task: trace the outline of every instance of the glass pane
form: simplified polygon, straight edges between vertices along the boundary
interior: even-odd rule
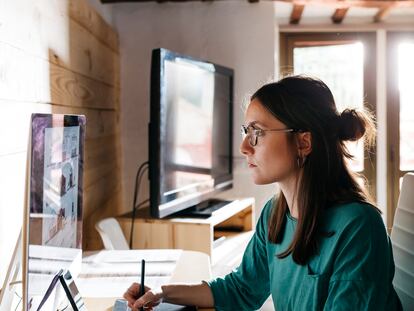
[[[413,80],[412,76],[414,71],[414,42],[405,42],[398,45],[398,73],[400,97],[400,171],[409,171],[414,170],[414,95]]]
[[[331,90],[334,96],[338,110],[341,111],[347,108],[363,108],[363,44],[359,42],[358,43],[324,46],[304,47],[298,47],[294,48],[294,73],[310,75],[318,78],[325,82]],[[354,160],[350,161],[350,166],[352,170],[359,172],[363,171],[364,167],[364,148],[362,142],[347,142],[348,151],[354,156]]]

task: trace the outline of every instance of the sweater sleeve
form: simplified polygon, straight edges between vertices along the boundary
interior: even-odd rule
[[[267,239],[267,226],[269,214],[272,206],[272,199],[266,203],[256,226],[256,230],[249,243],[244,253],[242,261],[239,267],[234,270],[223,278],[216,278],[208,283],[213,293],[215,308],[218,311],[234,311],[232,310],[249,311],[259,309],[270,294],[269,283],[269,272],[266,243]]]
[[[380,215],[370,206],[365,207],[370,209],[368,213],[362,214],[352,220],[342,233],[342,237],[338,244],[337,255],[334,264],[332,276],[329,283],[328,297],[326,301],[324,310],[363,310],[367,311],[392,310],[399,310],[399,301],[394,289],[391,284],[394,273],[394,268],[391,244]]]

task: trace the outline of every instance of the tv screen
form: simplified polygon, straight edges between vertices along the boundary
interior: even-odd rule
[[[151,101],[149,135],[149,166],[151,215],[158,218],[167,216],[201,202],[211,197],[215,192],[232,187],[232,116],[233,94],[233,70],[213,63],[200,60],[163,49],[155,49],[152,55],[151,82]]]

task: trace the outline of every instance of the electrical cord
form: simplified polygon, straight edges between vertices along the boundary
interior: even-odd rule
[[[150,200],[148,199],[147,199],[141,202],[137,205],[137,202],[141,181],[144,174],[148,169],[148,166],[149,162],[147,161],[143,163],[139,166],[139,167],[136,175],[134,187],[134,194],[132,210],[132,218],[130,235],[129,244],[130,249],[132,249],[133,239],[134,222],[136,215],[136,210]]]

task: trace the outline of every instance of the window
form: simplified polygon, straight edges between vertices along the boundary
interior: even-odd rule
[[[409,33],[405,34],[401,33],[390,33],[387,37],[388,50],[387,61],[388,59],[387,74],[387,148],[388,146],[387,163],[388,203],[388,214],[391,216],[387,226],[392,226],[394,212],[397,205],[402,177],[405,173],[414,171],[414,88],[412,83],[414,70],[414,33]]]
[[[365,107],[375,115],[376,99],[376,66],[375,33],[283,33],[280,38],[281,74],[299,74],[303,73],[317,77],[326,83],[333,93],[339,111],[348,108],[360,108]],[[361,174],[366,178],[372,198],[376,197],[375,187],[376,183],[375,170],[375,150],[364,151],[363,142],[349,142],[348,149],[355,158],[350,164],[351,169]]]

